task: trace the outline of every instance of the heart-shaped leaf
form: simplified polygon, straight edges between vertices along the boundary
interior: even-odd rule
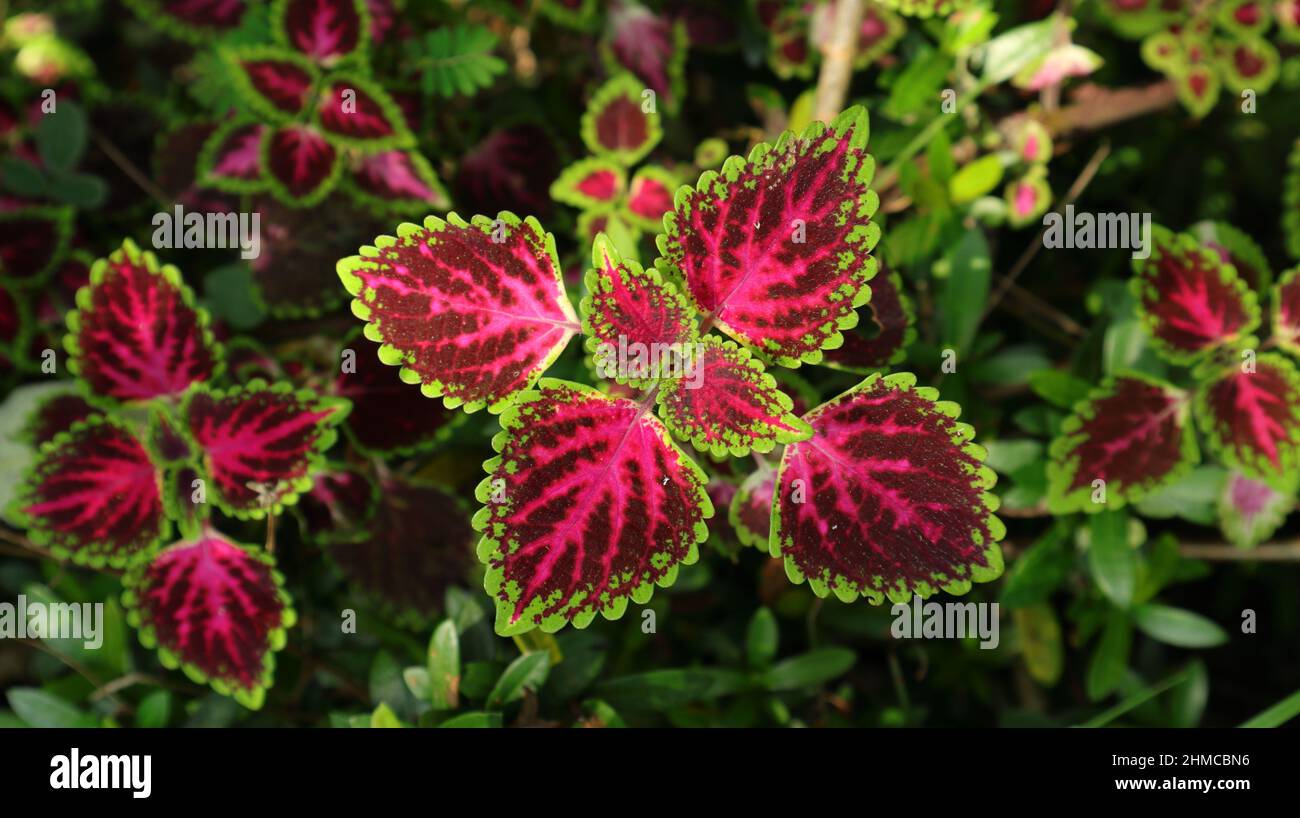
[[[797,584],[806,578],[817,596],[833,593],[846,603],[861,594],[873,604],[910,601],[914,593],[925,598],[939,589],[955,594],[965,593],[973,582],[986,582],[1002,574],[1003,560],[997,543],[1006,531],[996,516],[995,473],[983,465],[984,449],[970,441],[975,430],[956,420],[960,408],[955,403],[938,401],[937,389],[915,386],[915,375],[903,373],[888,376],[872,375],[847,392],[804,415],[815,431],[812,438],[786,447],[781,463],[772,522],[771,554],[784,557],[787,575]]]
[[[1210,446],[1226,464],[1253,478],[1270,479],[1284,476],[1293,471],[1300,460],[1300,375],[1291,361],[1280,354],[1260,354],[1253,368],[1243,365],[1224,368],[1203,382],[1197,395],[1196,407],[1198,420]]]
[[[1191,363],[1211,350],[1240,341],[1259,325],[1260,315],[1257,299],[1231,266],[1224,263],[1216,252],[1202,247],[1190,236],[1173,233],[1161,227],[1154,227],[1151,232],[1150,258],[1135,260],[1131,289],[1138,302],[1139,313],[1160,352],[1175,363]]]
[[[488,566],[485,588],[497,601],[496,631],[505,636],[538,627],[552,633],[570,622],[586,628],[599,612],[611,620],[622,616],[630,600],[644,605],[656,585],[671,585],[681,565],[696,562],[699,543],[708,538],[704,520],[713,515],[703,472],[671,440],[669,433],[648,411],[648,405],[609,396],[585,385],[544,378],[537,389],[525,393],[500,417],[503,430],[492,442],[499,455],[484,463],[489,475],[479,486],[476,497],[486,505],[474,518],[474,526],[485,534],[478,547],[478,558]]]
[[[665,268],[684,281],[699,310],[727,334],[760,350],[783,367],[822,361],[822,349],[841,346],[841,331],[857,325],[856,307],[866,304],[877,263],[868,255],[880,235],[880,226],[871,222],[879,198],[869,187],[875,162],[865,151],[869,131],[865,109],[854,107],[840,115],[829,127],[815,121],[799,137],[787,131],[774,146],[758,144],[747,158],[729,157],[721,173],[705,172],[696,187],[678,190],[675,211],[665,217],[666,233],[657,239]]]
[[[600,87],[589,102],[581,122],[582,137],[589,150],[597,156],[624,166],[634,165],[657,145],[663,136],[658,114],[652,109],[646,112],[642,95],[646,88],[637,78],[622,72]]]
[[[450,204],[449,196],[430,164],[419,152],[412,150],[387,150],[355,158],[345,179],[345,189],[361,206],[382,217],[425,214],[432,210],[444,211]]]
[[[1274,338],[1281,347],[1295,355],[1300,356],[1300,266],[1283,274],[1274,288],[1272,296],[1272,317]]]
[[[1049,502],[1054,513],[1117,509],[1179,479],[1199,461],[1199,450],[1191,428],[1189,395],[1166,383],[1133,372],[1113,378],[1078,404],[1051,447],[1049,470]]]
[[[334,187],[342,168],[338,151],[314,128],[303,125],[291,125],[265,131],[262,149],[264,166],[267,172],[271,191],[279,199],[292,207],[308,207],[321,201]]]
[[[678,183],[673,174],[663,168],[655,166],[646,166],[637,171],[631,182],[626,203],[626,208],[629,216],[636,225],[650,232],[657,233],[663,228],[663,216],[673,209],[673,195]]]
[[[141,251],[129,238],[106,259],[98,259],[92,267],[90,283],[76,293],[77,310],[68,316],[68,334],[64,339],[71,371],[78,376],[94,396],[115,401],[141,401],[183,393],[193,383],[209,381],[221,372],[221,351],[209,330],[207,312],[194,306],[193,293],[182,283],[179,271],[171,265],[159,266],[153,252]]]
[[[124,0],[145,22],[180,39],[199,45],[208,45],[213,38],[238,28],[242,22],[247,8],[246,0]]]
[[[395,102],[376,84],[359,76],[334,74],[328,79],[317,104],[316,116],[318,125],[324,134],[340,145],[356,147],[369,151],[390,148],[407,148],[413,146],[415,140],[406,127],[402,113]]]
[[[824,352],[824,363],[831,367],[865,374],[870,371],[898,364],[906,358],[906,350],[916,339],[915,314],[911,301],[903,294],[901,277],[897,274],[882,267],[870,283],[869,320],[858,324],[852,331],[843,333],[843,346]]]
[[[337,437],[333,428],[344,419],[350,407],[346,399],[318,397],[308,390],[294,391],[286,381],[269,386],[263,381],[257,380],[224,391],[199,387],[187,395],[182,409],[187,433],[203,454],[204,471],[213,481],[208,493],[222,511],[240,518],[260,518],[295,502],[299,494],[310,488],[313,468]]]
[[[297,621],[282,579],[269,555],[233,542],[210,528],[193,540],[182,540],[163,549],[150,560],[139,564],[126,576],[123,600],[130,622],[139,629],[140,641],[148,648],[157,647],[161,664],[172,669],[180,668],[197,684],[209,683],[219,694],[232,696],[251,710],[259,708],[272,681],[275,651],[284,647],[287,629]]]
[[[1267,540],[1283,523],[1296,504],[1296,479],[1293,475],[1285,481],[1290,484],[1283,490],[1264,481],[1252,479],[1233,471],[1228,477],[1220,494],[1218,508],[1221,527],[1227,539],[1242,548],[1252,547]]]
[[[160,475],[144,446],[125,425],[101,415],[93,415],[42,445],[14,499],[11,510],[16,522],[27,530],[32,541],[80,565],[121,567],[159,542],[169,531],[160,492]]]
[[[259,46],[226,52],[225,57],[236,85],[245,103],[273,123],[290,122],[306,110],[311,92],[318,80],[317,71],[310,62],[299,55],[286,50]]]
[[[364,53],[369,36],[370,20],[364,0],[277,0],[272,14],[276,37],[288,46],[324,65],[331,65],[348,56],[359,52]]]
[[[239,194],[259,192],[267,187],[262,171],[263,167],[261,147],[265,136],[266,127],[259,123],[233,119],[220,126],[207,140],[198,158],[197,177],[201,184],[227,192]]]
[[[747,476],[732,499],[729,509],[728,519],[742,544],[768,552],[770,541],[772,503],[775,491],[776,471],[764,466]]]
[[[441,611],[448,586],[465,586],[474,565],[474,532],[467,513],[454,497],[435,486],[391,478],[380,485],[379,503],[373,518],[359,536],[348,537],[330,545],[328,552],[351,585],[376,598],[399,614],[429,617]]]
[[[716,457],[747,455],[752,450],[762,453],[771,451],[777,443],[787,444],[811,438],[812,430],[807,423],[791,414],[793,403],[790,397],[778,388],[775,379],[764,371],[762,364],[744,348],[711,334],[694,346],[688,371],[660,380],[658,394],[659,414],[667,426],[678,438],[689,441],[697,450],[709,452]]]
[[[567,167],[551,185],[550,194],[553,199],[583,209],[593,208],[612,204],[622,198],[626,190],[626,175],[622,167],[612,160],[601,158],[586,158]]]
[[[688,300],[671,282],[664,282],[656,268],[644,269],[634,261],[624,261],[607,237],[602,234],[593,242],[592,267],[586,274],[585,283],[589,293],[580,304],[587,350],[595,355],[598,374],[621,383],[642,386],[668,374],[669,366],[675,374],[690,358],[686,346],[697,337],[695,313]]]
[[[0,213],[0,275],[19,286],[38,287],[44,282],[48,274],[58,266],[65,254],[71,235],[73,223],[71,209],[56,207],[26,207]]]
[[[429,402],[417,390],[402,382],[397,372],[380,361],[377,345],[356,332],[345,343],[343,363],[335,380],[333,393],[350,401],[352,408],[345,422],[345,429],[353,443],[365,453],[377,456],[411,455],[429,450],[434,444],[446,438],[461,414]]]
[[[501,411],[515,395],[533,385],[581,328],[563,286],[552,238],[534,218],[523,219],[504,211],[494,220],[477,215],[468,223],[452,212],[446,221],[429,215],[422,226],[408,223],[398,226],[397,236],[381,236],[355,256],[339,260],[337,270],[346,290],[354,296],[353,313],[367,322],[366,337],[382,344],[379,357],[387,364],[400,365],[402,381],[419,384],[427,397],[442,397],[447,408],[462,406],[470,412],[486,407],[493,413]]]

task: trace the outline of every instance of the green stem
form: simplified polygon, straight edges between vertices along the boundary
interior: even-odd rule
[[[521,634],[515,634],[512,638],[521,653],[525,655],[544,650],[549,652],[552,666],[563,660],[563,654],[554,636],[537,629]]]
[[[1165,680],[1136,694],[1124,700],[1091,719],[1077,726],[1082,727],[1102,727],[1119,717],[1185,681],[1193,671],[1193,666],[1189,665]]]

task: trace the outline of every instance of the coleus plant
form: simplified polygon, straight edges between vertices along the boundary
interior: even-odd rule
[[[270,553],[233,542],[213,525],[211,507],[232,518],[258,518],[278,514],[311,487],[313,471],[349,410],[349,401],[258,379],[225,390],[214,385],[224,370],[223,350],[177,270],[127,241],[110,255],[93,263],[89,283],[77,292],[64,343],[81,395],[57,395],[39,406],[28,430],[41,447],[12,503],[11,516],[27,529],[30,540],[73,564],[126,571],[124,603],[146,646],[157,647],[162,662],[254,708],[260,705],[272,671],[274,653],[295,617]]]
[[[1201,118],[1213,108],[1224,87],[1236,94],[1265,94],[1277,80],[1281,61],[1277,48],[1266,38],[1276,18],[1283,39],[1293,38],[1294,23],[1289,24],[1287,4],[1272,4],[1264,0],[1227,0],[1217,3],[1192,3],[1185,0],[1106,0],[1102,7],[1118,32],[1142,39],[1141,54],[1149,66],[1165,74],[1175,85],[1180,102],[1194,115]]]
[[[647,155],[663,139],[658,111],[650,105],[641,82],[629,73],[622,73],[609,80],[593,94],[581,121],[581,136],[592,155],[573,164],[560,173],[549,189],[553,199],[582,209],[577,228],[579,241],[590,242],[599,232],[613,236],[625,252],[632,252],[644,230],[654,231],[661,224],[664,214],[672,209],[672,195],[678,180],[670,170],[656,165],[646,165],[634,172],[629,182],[628,170]]]
[[[320,202],[338,187],[362,206],[384,215],[416,213],[448,206],[449,198],[435,172],[418,150],[401,108],[370,75],[366,47],[371,38],[372,13],[362,0],[280,0],[271,8],[272,41],[219,45],[219,55],[238,92],[241,112],[225,119],[202,147],[196,173],[201,185],[236,194],[268,192],[287,205],[306,208]],[[175,21],[177,32],[214,23],[199,20],[199,9],[187,4],[165,4],[162,19]]]
[[[1272,277],[1262,253],[1244,235],[1224,225],[1212,225],[1191,235],[1153,227],[1150,258],[1135,260],[1131,288],[1140,319],[1157,354],[1171,364],[1185,368],[1189,375],[1175,382],[1139,372],[1119,371],[1077,405],[1051,447],[1048,502],[1053,513],[1098,512],[1134,503],[1186,476],[1206,451],[1231,470],[1222,505],[1225,526],[1240,544],[1253,545],[1272,533],[1295,501],[1296,471],[1300,458],[1300,373],[1291,357],[1300,354],[1295,342],[1300,311],[1300,271],[1291,270],[1270,287]],[[1265,318],[1260,302],[1268,304],[1272,336],[1263,346],[1254,334]]]
[[[758,23],[769,35],[768,61],[774,72],[783,78],[812,76],[834,29],[837,3],[833,2],[802,2],[788,3],[781,0],[753,0],[751,6]],[[873,1],[866,3],[855,50],[854,67],[863,70],[888,53],[902,36],[906,27],[905,22],[885,4]]]
[[[451,408],[499,413],[501,427],[476,496],[483,506],[474,519],[487,592],[497,601],[496,631],[504,635],[620,617],[630,603],[642,604],[696,559],[714,511],[703,471],[676,441],[718,458],[785,449],[770,488],[770,527],[747,521],[744,536],[784,560],[788,577],[824,597],[904,600],[941,589],[958,594],[1002,571],[993,476],[955,407],[905,373],[873,376],[800,418],[766,367],[824,363],[856,325],[872,293],[878,264],[869,254],[879,237],[866,111],[857,107],[735,157],[676,192],[657,242],[660,258],[648,268],[622,256],[608,237],[595,238],[584,298],[575,312],[565,291],[551,235],[531,216],[427,217],[422,225],[404,224],[338,264],[339,275],[383,362],[400,367],[399,378]],[[614,370],[612,378],[640,390],[625,398],[583,384],[544,377],[548,367],[579,333],[603,374],[615,349],[677,349],[696,378],[653,365]]]

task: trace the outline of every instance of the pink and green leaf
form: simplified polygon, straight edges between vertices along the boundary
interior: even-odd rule
[[[698,334],[695,313],[688,300],[672,282],[665,282],[656,268],[644,269],[634,261],[625,261],[604,234],[599,234],[593,244],[592,265],[584,277],[588,295],[581,300],[580,310],[586,349],[595,356],[598,372],[618,382],[639,386],[648,385],[661,375],[658,358],[651,360],[651,352],[661,350],[679,365]],[[646,354],[638,360],[632,360],[638,349]],[[620,350],[633,351],[624,360]]]
[[[443,211],[451,204],[448,193],[432,167],[422,154],[415,150],[390,150],[354,157],[344,180],[344,188],[360,206],[381,217],[424,215],[432,210]]]
[[[380,360],[401,367],[400,378],[407,383],[418,383],[426,397],[442,397],[447,408],[464,407],[469,413],[485,407],[499,413],[514,397],[533,385],[581,328],[564,289],[553,238],[532,216],[524,220],[504,211],[494,220],[477,215],[468,223],[452,212],[446,221],[429,215],[423,225],[400,224],[396,236],[378,236],[374,246],[362,247],[359,255],[340,260],[336,269],[346,289],[354,296],[353,312],[366,323],[366,337],[381,344]]]
[[[1219,73],[1213,66],[1206,64],[1194,64],[1178,67],[1172,75],[1178,99],[1194,117],[1203,118],[1213,108],[1219,97],[1222,84]]]
[[[647,113],[643,96],[645,85],[631,74],[620,73],[600,87],[591,98],[581,120],[581,131],[584,142],[593,154],[623,166],[631,166],[641,159],[658,144],[662,137],[659,115],[653,107]]]
[[[141,251],[129,238],[106,259],[98,259],[92,267],[90,283],[76,293],[77,310],[68,315],[68,333],[64,340],[71,372],[79,376],[94,397],[123,402],[142,401],[181,394],[192,384],[213,380],[221,372],[221,350],[209,329],[207,312],[195,306],[193,293],[183,284],[178,270],[170,265],[159,266],[153,252]]]
[[[1124,373],[1108,381],[1077,405],[1050,448],[1048,503],[1053,512],[1061,514],[1077,511],[1094,512],[1120,508],[1172,483],[1192,469],[1201,457],[1192,428],[1190,396],[1168,384],[1137,373]]]
[[[903,292],[901,279],[897,273],[888,270],[882,265],[880,271],[870,282],[871,298],[867,305],[869,320],[858,324],[852,331],[843,333],[844,342],[842,346],[825,352],[824,363],[830,367],[863,374],[900,363],[906,356],[906,349],[916,340],[915,312],[911,302]]]
[[[775,491],[776,469],[761,467],[746,477],[732,499],[728,511],[728,519],[742,544],[768,552],[770,545],[772,503]]]
[[[674,212],[665,216],[665,233],[657,238],[664,269],[682,281],[703,316],[736,340],[754,347],[783,367],[822,362],[823,351],[843,344],[841,330],[854,328],[859,320],[856,308],[867,302],[877,262],[869,255],[880,235],[879,225],[872,222],[879,196],[869,188],[875,161],[866,152],[868,129],[866,110],[856,106],[840,115],[829,127],[815,121],[799,137],[787,131],[774,146],[760,143],[747,158],[732,156],[720,172],[706,171],[695,187],[677,191]]]
[[[203,470],[210,479],[209,496],[226,513],[241,518],[259,519],[294,503],[299,495],[311,488],[311,473],[336,437],[335,427],[345,418],[350,407],[346,399],[319,397],[307,389],[295,391],[286,381],[270,386],[259,379],[224,391],[200,387],[188,394],[182,409],[186,433],[203,455]]]
[[[1224,83],[1228,88],[1237,93],[1249,90],[1262,95],[1271,88],[1279,77],[1281,60],[1278,50],[1266,40],[1257,38],[1231,41],[1224,44],[1219,59],[1219,63]]]
[[[1130,287],[1138,303],[1138,312],[1158,351],[1174,363],[1193,363],[1216,348],[1234,345],[1246,338],[1260,323],[1259,301],[1230,264],[1225,263],[1214,250],[1203,247],[1191,236],[1173,233],[1163,227],[1154,227],[1151,232],[1150,258],[1133,260],[1134,274]]]
[[[1265,481],[1253,479],[1234,471],[1227,477],[1218,502],[1220,526],[1226,538],[1240,548],[1250,548],[1265,541],[1279,529],[1296,506],[1296,480],[1294,475],[1282,482],[1289,484],[1282,488]]]
[[[1279,346],[1293,355],[1300,358],[1300,266],[1282,274],[1273,290],[1272,297],[1272,316],[1273,336]]]
[[[350,440],[362,451],[373,456],[411,455],[427,451],[448,436],[461,414],[429,402],[418,390],[403,382],[397,371],[381,363],[378,345],[357,332],[345,342],[345,353],[350,350],[352,367],[341,367],[334,383],[333,394],[350,400],[352,408],[343,426]]]
[[[238,194],[255,193],[264,190],[267,185],[263,170],[261,146],[267,129],[265,125],[236,118],[228,121],[216,129],[204,144],[198,158],[197,177],[200,184],[223,191]]]
[[[199,45],[208,45],[212,39],[233,31],[241,25],[247,6],[246,0],[124,0],[144,22],[175,37]]]
[[[360,76],[333,74],[325,82],[319,96],[315,113],[316,123],[323,134],[340,146],[353,147],[368,151],[409,148],[414,146],[415,139],[407,128],[402,112],[398,106],[378,84]]]
[[[1262,35],[1270,25],[1270,15],[1267,0],[1223,0],[1218,6],[1218,22],[1220,26],[1236,34],[1248,37]]]
[[[139,629],[140,642],[147,648],[157,648],[161,664],[171,669],[180,668],[194,683],[209,683],[219,694],[231,696],[249,709],[259,709],[273,677],[274,652],[284,648],[287,630],[297,619],[272,558],[252,547],[238,544],[209,528],[193,540],[182,540],[159,551],[150,561],[137,564],[124,580],[123,603],[128,612],[128,621]]]
[[[271,192],[281,201],[293,207],[309,207],[323,200],[334,187],[342,171],[339,151],[317,130],[307,125],[289,125],[273,129],[266,128],[261,150],[263,163]]]
[[[656,166],[646,166],[639,169],[634,175],[630,184],[625,206],[629,219],[639,227],[651,233],[659,233],[663,228],[663,216],[673,210],[675,192],[678,186],[677,178],[667,169]]]
[[[349,56],[365,54],[369,37],[370,18],[364,0],[276,0],[272,14],[275,35],[280,42],[323,65],[332,65]]]
[[[690,442],[698,451],[711,453],[714,457],[745,456],[751,451],[769,453],[776,445],[806,440],[812,436],[811,426],[791,413],[793,403],[747,349],[710,334],[691,348],[690,372],[663,378],[659,383],[658,400],[660,417],[677,438]]]
[[[708,538],[705,520],[713,515],[703,472],[672,441],[668,431],[640,403],[608,396],[586,385],[545,378],[501,415],[502,431],[492,442],[499,455],[484,464],[489,476],[479,486],[476,497],[486,505],[474,518],[474,526],[484,535],[478,546],[478,558],[488,566],[484,589],[497,600],[496,632],[505,636],[539,627],[552,633],[571,621],[578,628],[589,626],[598,613],[611,620],[621,617],[630,602],[648,603],[656,584],[666,587],[674,581],[680,566],[698,560],[698,544]]]
[[[441,610],[447,587],[467,585],[475,567],[474,542],[475,533],[467,513],[455,497],[433,485],[394,479],[382,483],[379,490],[379,502],[373,518],[359,536],[342,538],[331,543],[327,552],[352,586],[373,597],[400,614],[427,618]]]
[[[872,375],[847,392],[811,411],[804,418],[813,427],[813,438],[786,446],[778,474],[770,546],[773,557],[784,557],[787,576],[797,584],[806,580],[819,597],[832,592],[845,603],[863,595],[873,604],[910,601],[914,594],[926,597],[940,590],[963,595],[974,582],[987,582],[1002,574],[1003,562],[998,544],[1006,529],[994,514],[999,500],[991,492],[997,476],[983,464],[984,449],[972,442],[973,428],[956,420],[960,410],[955,403],[939,401],[937,389],[915,386],[915,375],[901,373],[887,376]]]
[[[1226,464],[1253,478],[1275,479],[1293,472],[1300,464],[1300,375],[1291,361],[1281,355],[1266,353],[1258,356],[1252,371],[1246,364],[1227,366],[1202,382],[1196,400],[1197,417],[1210,448]]]
[[[271,47],[255,46],[224,52],[224,56],[237,89],[245,103],[269,122],[280,123],[290,122],[306,111],[314,89],[318,81],[318,71],[309,60],[294,52]]]
[[[590,157],[579,161],[564,169],[550,187],[550,194],[553,199],[585,210],[611,205],[623,198],[627,188],[625,170],[614,161],[596,157]]]
[[[33,542],[79,565],[122,567],[160,542],[169,532],[161,497],[160,474],[145,447],[123,423],[94,414],[43,443],[12,502],[11,515]]]

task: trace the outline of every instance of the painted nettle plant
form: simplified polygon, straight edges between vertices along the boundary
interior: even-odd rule
[[[1300,713],[1295,567],[1300,558],[1300,152],[1300,3],[1184,0],[471,0],[14,0],[0,14],[0,726],[1172,726],[1279,725]]]

